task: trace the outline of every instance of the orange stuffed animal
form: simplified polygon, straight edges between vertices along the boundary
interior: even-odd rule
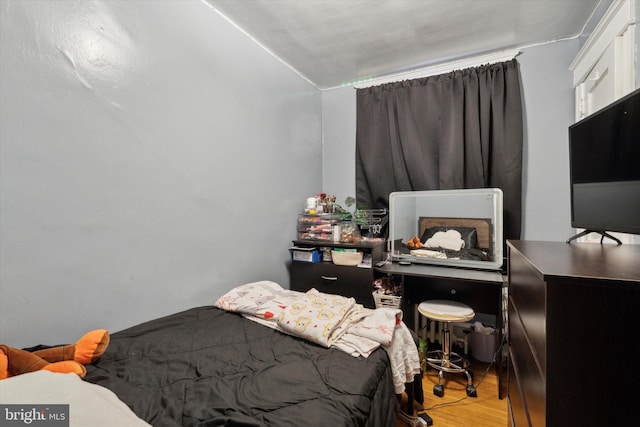
[[[40,370],[63,373],[75,373],[82,378],[86,375],[86,369],[84,365],[93,363],[106,352],[110,339],[108,331],[103,329],[97,329],[89,332],[74,344],[49,348],[31,352],[0,344],[0,379],[4,379],[12,376]]]

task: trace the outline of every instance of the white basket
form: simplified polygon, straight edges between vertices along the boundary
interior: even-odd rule
[[[337,265],[350,266],[356,266],[362,263],[363,257],[363,252],[358,251],[354,252],[332,251],[331,254],[333,263]]]
[[[401,296],[388,295],[379,293],[375,290],[372,294],[373,296],[376,308],[381,308],[385,307],[390,308],[400,308],[401,304],[402,298]]]

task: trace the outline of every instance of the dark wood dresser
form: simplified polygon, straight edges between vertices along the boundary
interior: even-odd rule
[[[617,426],[638,425],[640,376],[640,245],[631,245],[522,241],[508,241],[509,330],[508,387],[510,426]]]

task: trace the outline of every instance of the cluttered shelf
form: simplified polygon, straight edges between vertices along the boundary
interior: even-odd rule
[[[372,284],[375,280],[373,267],[382,260],[386,242],[381,233],[387,221],[387,209],[366,210],[362,209],[349,210],[355,203],[354,197],[347,197],[343,206],[337,205],[335,196],[320,193],[313,197],[308,198],[304,211],[298,214],[297,225],[297,238],[289,249],[291,253],[291,261],[289,265],[290,279],[290,289],[305,292],[313,288],[326,293],[332,293],[353,298],[359,303],[370,308],[375,307],[376,303],[372,294]]]

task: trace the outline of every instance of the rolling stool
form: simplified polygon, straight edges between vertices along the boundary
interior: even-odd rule
[[[433,391],[436,396],[442,397],[444,394],[444,386],[442,385],[443,373],[465,373],[467,380],[466,392],[468,397],[477,397],[476,389],[473,384],[473,380],[472,373],[466,368],[470,365],[467,359],[451,350],[450,332],[449,327],[451,323],[460,322],[466,322],[472,320],[475,316],[474,310],[468,306],[458,302],[446,300],[428,300],[419,304],[418,309],[419,313],[429,319],[436,321],[442,322],[441,339],[442,350],[433,351],[429,351],[428,354],[438,356],[434,358],[427,356],[426,361],[430,366],[439,371],[438,378],[438,383],[434,386]]]

